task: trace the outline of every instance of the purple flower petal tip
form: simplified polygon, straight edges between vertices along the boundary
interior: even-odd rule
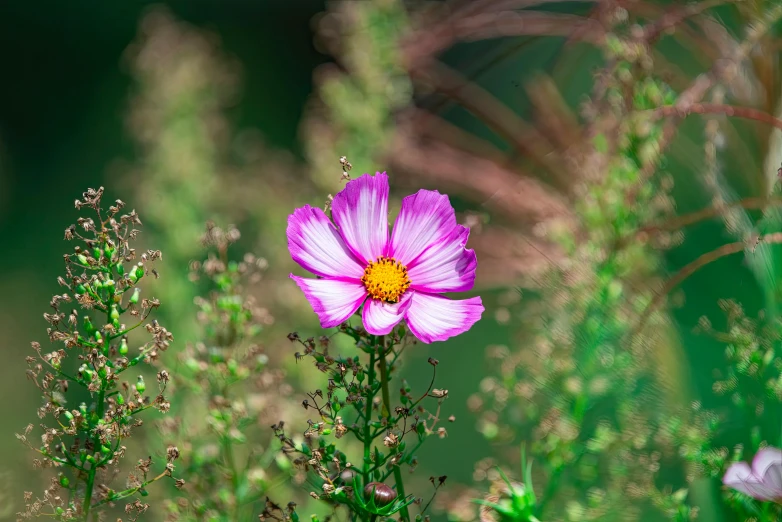
[[[767,447],[758,451],[752,461],[752,467],[745,462],[734,463],[727,469],[722,481],[724,485],[761,501],[778,501],[782,499],[782,453],[779,449]]]

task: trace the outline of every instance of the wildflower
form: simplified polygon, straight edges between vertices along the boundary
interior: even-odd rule
[[[782,502],[782,450],[766,447],[757,452],[752,462],[752,468],[745,462],[738,462],[731,465],[726,472],[723,478],[723,484],[733,489],[762,501]]]
[[[423,342],[442,341],[466,331],[481,317],[484,308],[479,297],[462,300],[452,300],[440,295],[445,292],[467,291],[473,288],[477,263],[474,251],[465,248],[470,229],[456,223],[455,214],[447,196],[435,191],[422,190],[405,198],[389,238],[387,214],[389,186],[386,173],[366,174],[350,182],[334,198],[332,206],[333,225],[322,210],[307,205],[298,209],[289,217],[287,233],[290,252],[294,261],[317,276],[315,280],[291,275],[304,292],[324,328],[335,327],[346,321],[363,305],[362,319],[366,331],[374,335],[387,335],[403,318],[413,334]]]

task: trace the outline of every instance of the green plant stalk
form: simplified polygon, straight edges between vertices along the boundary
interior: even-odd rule
[[[379,336],[377,340],[377,346],[381,351],[379,363],[384,410],[384,414],[387,419],[390,417],[390,400],[388,372],[388,367],[386,359],[384,336]],[[401,499],[406,497],[400,465],[394,465],[394,476],[397,494]],[[401,511],[402,519],[406,521],[410,520],[409,512],[406,505]]]
[[[372,465],[371,456],[371,448],[372,442],[370,420],[371,422],[372,406],[374,395],[374,384],[375,376],[374,372],[375,362],[375,353],[373,350],[370,354],[368,381],[370,390],[366,398],[364,426],[363,439],[364,452],[363,473],[364,485],[368,484],[371,480],[370,474]]]
[[[230,473],[234,496],[232,520],[239,520],[239,515],[241,506],[239,500],[239,475],[236,468],[232,445],[232,441],[227,437],[222,437],[223,452],[224,459]]]
[[[91,502],[97,470],[97,462],[91,464],[87,479],[83,509],[84,522],[88,521],[91,507]],[[105,379],[101,379],[101,387],[98,394],[96,409],[96,417],[98,423],[103,417],[103,408],[105,400],[105,396],[106,384]],[[100,441],[98,435],[93,435],[93,449],[99,448]],[[110,308],[107,306],[107,324],[111,324]],[[113,301],[113,291],[110,297]],[[97,426],[90,426],[93,429]]]

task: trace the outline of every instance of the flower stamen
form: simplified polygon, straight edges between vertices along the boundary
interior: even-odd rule
[[[411,282],[408,276],[406,267],[391,257],[379,256],[376,261],[369,263],[365,269],[364,274],[361,280],[371,298],[385,301],[391,303],[397,303],[401,297],[409,287]]]

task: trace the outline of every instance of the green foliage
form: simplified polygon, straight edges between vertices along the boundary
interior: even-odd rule
[[[232,227],[224,231],[210,222],[201,242],[211,250],[206,261],[191,263],[191,280],[209,282],[207,297],[196,298],[198,322],[202,331],[198,342],[189,345],[180,354],[179,385],[189,393],[191,412],[183,412],[183,417],[164,426],[166,436],[184,441],[181,474],[188,481],[187,494],[168,502],[169,520],[218,522],[244,520],[253,513],[259,514],[261,502],[275,480],[275,461],[279,451],[265,422],[273,410],[268,405],[281,400],[282,373],[269,367],[269,358],[256,341],[268,314],[249,294],[248,284],[258,283],[267,262],[247,253],[240,262],[229,260],[228,247],[239,239],[239,231]],[[248,439],[254,442],[248,448]]]

